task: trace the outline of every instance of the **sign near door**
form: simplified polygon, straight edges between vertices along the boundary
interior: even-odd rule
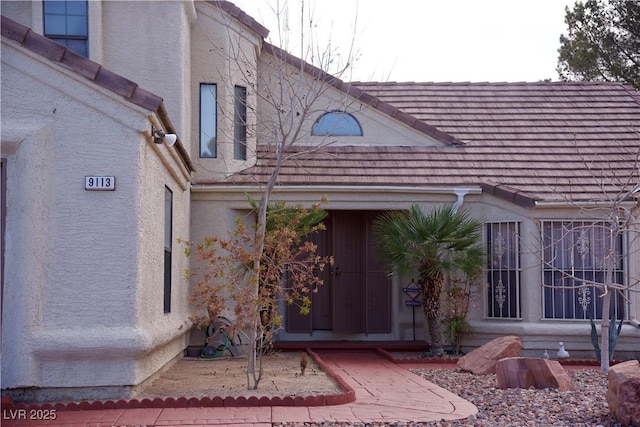
[[[407,287],[403,288],[403,292],[407,293],[411,300],[407,300],[406,303],[407,306],[416,305],[420,305],[420,301],[416,299],[421,295],[421,291],[420,287],[412,280],[411,282]],[[413,302],[417,302],[417,304],[413,304]]]

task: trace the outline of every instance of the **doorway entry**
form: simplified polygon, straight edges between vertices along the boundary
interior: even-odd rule
[[[318,244],[318,255],[334,255],[334,267],[325,271],[322,276],[324,283],[312,296],[311,311],[309,315],[301,315],[296,306],[288,306],[286,313],[286,332],[295,332],[332,331],[336,333],[386,333],[391,331],[391,281],[376,255],[372,224],[380,211],[331,211],[325,220],[326,230],[313,237],[313,242]]]

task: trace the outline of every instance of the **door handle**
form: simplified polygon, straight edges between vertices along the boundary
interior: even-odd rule
[[[336,267],[334,272],[335,276],[339,276],[340,274],[340,272],[339,267]]]

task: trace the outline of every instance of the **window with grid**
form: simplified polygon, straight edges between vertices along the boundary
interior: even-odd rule
[[[521,274],[520,261],[519,230],[519,222],[497,222],[486,224],[487,242],[487,288],[486,292],[487,304],[487,316],[494,318],[520,318],[521,297],[520,292],[520,278]]]
[[[88,57],[88,12],[86,0],[54,1],[46,0],[43,2],[44,34],[45,36],[57,42],[66,46],[71,50],[83,56]]]
[[[544,317],[550,319],[602,319],[602,290],[591,284],[596,283],[604,283],[607,264],[611,262],[613,269],[612,282],[623,284],[623,240],[620,234],[612,236],[607,222],[581,221],[547,221],[542,223],[543,286],[543,307]],[[624,298],[616,292],[612,294],[610,312],[618,319],[624,318]]]

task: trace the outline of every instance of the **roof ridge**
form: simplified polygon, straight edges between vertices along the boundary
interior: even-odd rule
[[[352,84],[348,83],[305,61],[295,56],[283,49],[265,41],[263,45],[263,49],[277,58],[300,69],[305,73],[357,99],[379,111],[441,142],[452,145],[463,145],[464,143],[453,136],[440,130],[433,126],[407,113]]]
[[[247,27],[255,32],[264,39],[269,35],[269,30],[261,24],[254,18],[245,12],[233,3],[225,0],[210,0],[209,3],[219,8],[240,22]]]

